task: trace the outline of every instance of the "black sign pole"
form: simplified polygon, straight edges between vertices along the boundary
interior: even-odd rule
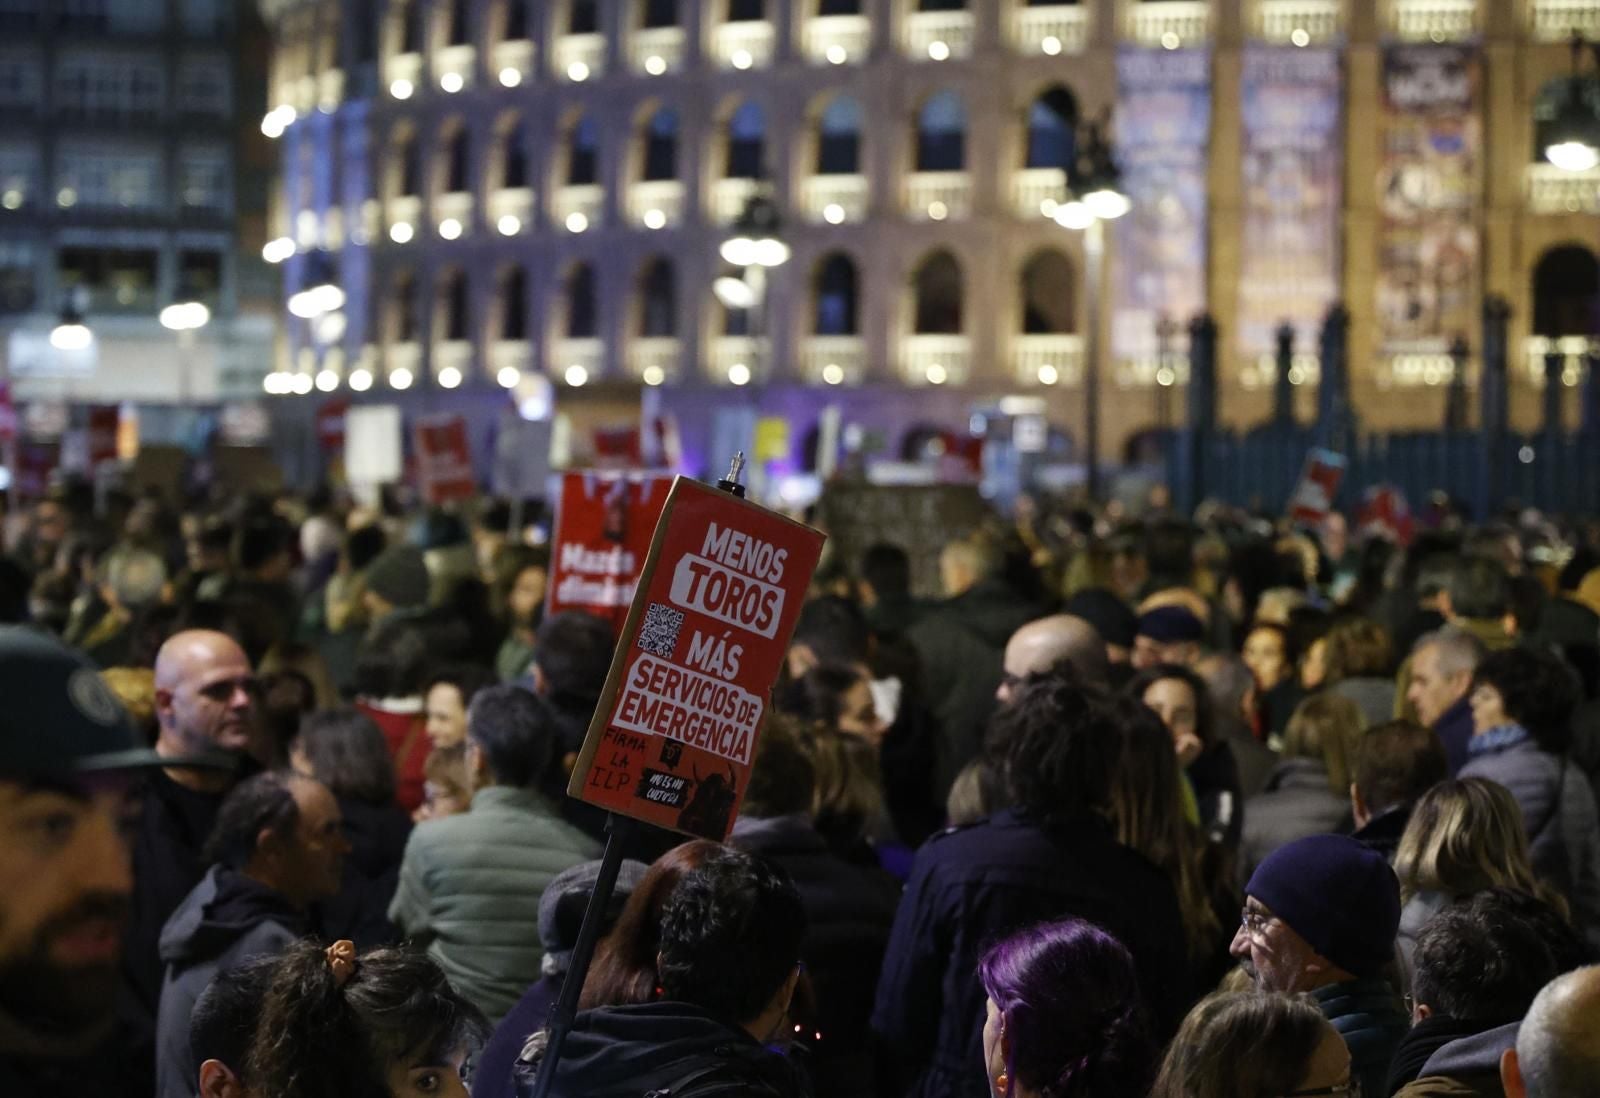
[[[609,812],[607,826],[608,836],[595,886],[587,907],[560,994],[547,1023],[548,1039],[535,1081],[533,1098],[548,1098],[566,1038],[575,1022],[579,1000],[619,874],[625,850],[633,835],[635,820]],[[745,461],[742,450],[733,460],[728,476],[716,486],[740,498],[745,496],[745,488],[739,481]]]

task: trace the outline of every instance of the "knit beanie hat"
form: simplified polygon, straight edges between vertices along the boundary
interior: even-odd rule
[[[399,545],[384,550],[369,566],[366,578],[367,588],[396,607],[402,609],[424,607],[429,601],[430,577],[421,551],[411,546]]]
[[[1149,637],[1160,644],[1199,641],[1205,634],[1205,627],[1198,617],[1183,606],[1169,605],[1152,609],[1138,618],[1137,635]]]
[[[556,876],[541,894],[538,912],[538,932],[543,949],[542,972],[548,976],[560,975],[568,971],[583,919],[599,875],[601,861],[590,861],[571,867]],[[607,909],[601,935],[608,931],[620,916],[622,908],[649,867],[635,860],[623,860],[620,866],[617,882]]]
[[[1398,880],[1383,856],[1352,837],[1331,834],[1306,837],[1278,848],[1259,865],[1247,884],[1246,893],[1261,902],[1327,960],[1358,977],[1375,976],[1393,957],[1401,906]]]

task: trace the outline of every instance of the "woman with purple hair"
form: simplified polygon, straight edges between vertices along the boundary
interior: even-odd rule
[[[988,998],[983,1048],[990,1091],[997,1098],[1123,1098],[1146,1093],[1158,1051],[1146,1026],[1132,958],[1126,948],[1106,931],[1081,919],[1039,924],[1014,934],[990,948],[979,964],[978,975]]]

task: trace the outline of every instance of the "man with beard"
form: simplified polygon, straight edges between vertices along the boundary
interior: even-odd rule
[[[122,929],[134,885],[125,831],[131,802],[128,770],[163,765],[159,755],[141,746],[123,711],[87,660],[41,635],[17,627],[0,629],[0,823],[0,1021],[0,1093],[12,1098],[63,1098],[80,1095],[121,1096],[112,1077],[117,1065],[112,1046]]]
[[[257,688],[248,659],[239,645],[223,633],[194,630],[176,634],[161,647],[155,664],[155,701],[159,730],[155,750],[169,765],[150,773],[138,793],[142,811],[133,840],[134,889],[124,951],[126,991],[124,1010],[129,1028],[130,1066],[140,1074],[133,1087],[141,1093],[150,1092],[154,1058],[155,1023],[163,975],[158,946],[162,926],[202,878],[207,867],[200,852],[213,829],[223,798],[241,776],[267,762],[265,739],[258,719]],[[172,764],[209,759],[210,768]]]

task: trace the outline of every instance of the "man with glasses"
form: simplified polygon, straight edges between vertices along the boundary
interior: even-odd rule
[[[154,752],[171,762],[209,760],[211,767],[173,766],[151,772],[137,793],[143,810],[134,840],[133,861],[136,881],[124,950],[126,991],[124,1009],[137,1062],[154,1067],[155,1024],[163,974],[157,946],[163,925],[205,874],[201,850],[213,828],[224,796],[240,779],[271,760],[258,710],[256,681],[245,653],[233,639],[216,631],[192,630],[177,633],[160,648],[154,670],[158,736]]]
[[[1368,1094],[1381,1094],[1395,1048],[1409,1026],[1401,1002],[1386,974],[1393,961],[1400,909],[1398,880],[1382,856],[1347,836],[1318,835],[1287,844],[1267,857],[1249,879],[1241,922],[1230,949],[1264,992],[1308,993],[1345,1040],[1351,1054],[1353,1074]]]

